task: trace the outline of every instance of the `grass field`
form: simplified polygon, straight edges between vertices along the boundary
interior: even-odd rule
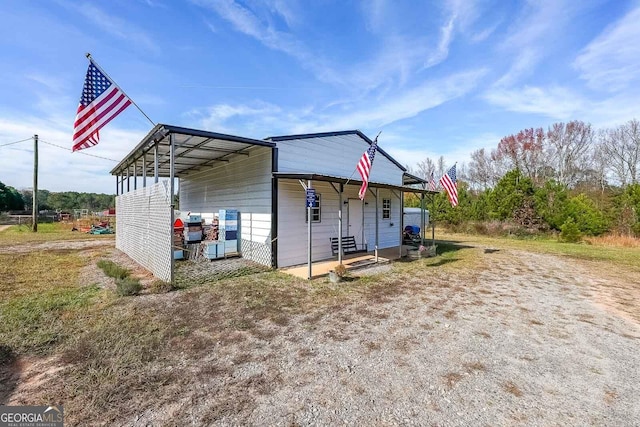
[[[233,372],[232,366],[242,366],[255,357],[237,351],[255,338],[267,343],[276,338],[275,331],[303,327],[313,331],[320,319],[343,316],[344,307],[355,307],[367,315],[375,316],[375,307],[428,286],[443,290],[464,288],[450,283],[452,277],[473,282],[475,276],[486,268],[486,250],[511,250],[558,255],[597,263],[622,273],[640,271],[640,248],[566,244],[548,240],[500,239],[439,232],[438,257],[394,264],[391,272],[371,276],[355,277],[341,284],[332,284],[323,278],[307,282],[279,272],[270,272],[208,283],[164,294],[119,297],[99,280],[82,282],[82,271],[97,269],[96,262],[109,256],[104,248],[88,253],[66,249],[61,241],[59,249],[21,253],[0,252],[0,379],[5,385],[0,390],[0,402],[27,403],[39,402],[64,403],[70,424],[93,424],[99,415],[104,422],[124,423],[142,407],[169,405],[199,378],[220,378]],[[62,227],[44,225],[38,234],[14,228],[0,232],[0,247],[85,238],[114,238],[110,236],[86,236]],[[40,368],[51,371],[57,380],[44,387],[29,388],[20,384],[24,360],[37,360]],[[229,411],[241,411],[247,403],[238,397],[247,384],[233,380],[227,387],[240,393],[210,417],[223,417]],[[336,340],[348,339],[338,330],[326,332]],[[457,318],[457,311],[443,311],[446,321]],[[211,360],[212,352],[221,360],[231,360],[231,365]],[[461,379],[449,375],[449,390]],[[369,352],[381,345],[370,342]],[[447,303],[435,300],[443,308]]]
[[[91,235],[77,231],[71,231],[75,224],[69,223],[59,223],[44,223],[38,225],[38,232],[35,233],[31,231],[31,226],[23,225],[16,225],[0,232],[0,247],[24,244],[32,242],[45,242],[67,240],[114,239],[114,235]]]
[[[609,264],[640,269],[640,239],[617,239],[595,238],[588,239],[581,243],[563,243],[554,238],[538,238],[534,239],[489,237],[483,236],[451,233],[440,229],[437,235],[442,239],[463,245],[467,243],[477,245],[508,247],[514,249],[559,255],[580,259],[594,261],[603,261]]]

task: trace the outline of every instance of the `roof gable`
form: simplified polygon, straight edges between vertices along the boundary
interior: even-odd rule
[[[264,139],[267,141],[275,142],[295,140],[328,137],[334,136],[357,135],[370,145],[374,142],[359,130],[347,130],[345,131],[341,131],[305,134],[292,135],[274,136],[266,138]],[[405,172],[408,170],[387,153],[378,145],[377,151],[398,167],[401,171]]]

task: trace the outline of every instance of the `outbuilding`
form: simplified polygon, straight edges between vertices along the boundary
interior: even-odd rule
[[[117,213],[116,246],[161,279],[172,281],[174,266],[172,242],[175,184],[181,210],[204,215],[226,210],[235,210],[239,213],[238,226],[239,249],[243,257],[267,266],[279,268],[308,263],[311,277],[311,264],[317,261],[342,257],[343,252],[332,246],[332,241],[342,244],[347,236],[359,250],[368,251],[402,246],[404,192],[418,193],[423,197],[431,192],[425,189],[425,181],[408,173],[404,167],[379,147],[371,171],[369,186],[364,200],[358,199],[358,191],[362,183],[355,167],[361,156],[373,142],[359,130],[298,135],[275,136],[260,140],[162,124],[158,124],[111,172],[116,178],[116,207]],[[310,202],[308,194],[316,194]]]

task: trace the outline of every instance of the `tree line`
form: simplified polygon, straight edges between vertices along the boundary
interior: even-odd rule
[[[480,149],[473,152],[469,164],[458,165],[459,207],[452,209],[445,194],[436,195],[430,208],[433,219],[457,226],[474,222],[474,227],[483,227],[477,223],[499,222],[502,229],[516,229],[520,232],[560,231],[567,235],[597,235],[609,232],[640,236],[640,122],[635,119],[614,128],[595,129],[588,123],[577,121],[555,123],[547,128],[529,128],[502,138],[494,149]],[[447,165],[441,156],[436,162],[428,158],[419,163],[412,173],[428,180],[433,172],[436,179],[445,173]],[[408,197],[408,205],[419,206],[418,198]]]
[[[39,210],[50,210],[66,212],[71,212],[75,209],[87,209],[91,212],[96,212],[115,207],[115,196],[106,194],[75,192],[51,192],[47,190],[38,190],[38,206]],[[33,199],[33,194],[32,190],[17,190],[0,182],[0,212],[5,211],[31,210]]]

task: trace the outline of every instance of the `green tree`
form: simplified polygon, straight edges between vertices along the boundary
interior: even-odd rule
[[[598,209],[594,202],[584,194],[580,194],[568,200],[565,212],[565,221],[571,217],[580,231],[585,234],[592,235],[599,235],[608,230],[608,224],[606,218],[603,212]]]
[[[617,231],[629,235],[631,234],[640,235],[640,184],[630,184],[620,194],[615,196],[613,202],[614,206],[613,211],[614,221]]]
[[[7,186],[0,181],[0,211],[15,210],[24,210],[24,202],[20,193],[14,188],[10,186]]]
[[[575,243],[580,241],[582,237],[582,234],[578,226],[573,219],[574,218],[569,217],[561,226],[560,240],[571,243]]]
[[[529,177],[524,177],[518,169],[511,170],[500,180],[496,186],[487,196],[487,204],[489,208],[489,217],[501,220],[508,220],[512,219],[517,210],[527,205],[526,201],[530,200],[534,193],[533,181]]]
[[[548,225],[552,229],[559,230],[566,219],[566,213],[568,198],[567,186],[554,180],[550,180],[545,182],[544,186],[535,190],[534,196],[535,208],[537,212]]]

